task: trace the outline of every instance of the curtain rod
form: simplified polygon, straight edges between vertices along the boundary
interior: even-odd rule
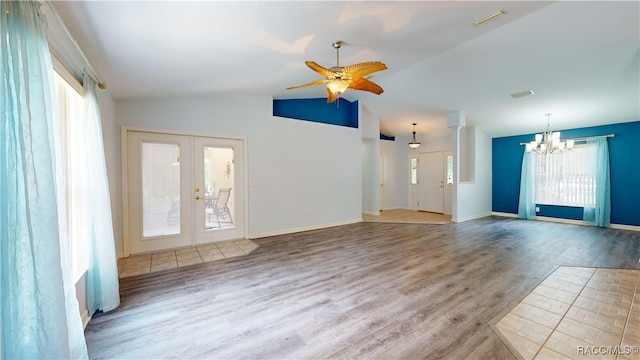
[[[86,56],[78,44],[69,31],[66,25],[53,5],[51,0],[44,0],[47,5],[64,31],[66,35],[71,41],[82,58],[84,62],[85,68],[81,71],[86,72],[87,68],[91,71],[92,74],[88,74],[97,84],[100,89],[105,89],[107,88],[106,84],[102,81],[100,79],[96,72],[92,67]]]
[[[615,134],[611,134],[603,135],[587,137],[576,138],[562,139],[563,141],[570,140],[574,140],[574,142],[582,142],[593,139],[602,138],[611,138],[615,137]],[[528,144],[530,142],[520,142],[519,145],[524,146]]]

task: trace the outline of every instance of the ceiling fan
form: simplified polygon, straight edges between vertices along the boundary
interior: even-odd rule
[[[381,87],[365,77],[375,72],[387,69],[386,65],[382,62],[376,61],[360,63],[344,67],[341,67],[339,61],[339,50],[344,43],[341,41],[332,42],[332,45],[336,50],[337,54],[337,66],[328,69],[323,67],[312,61],[305,61],[305,65],[326,78],[319,80],[304,84],[288,87],[287,90],[323,84],[327,84],[326,88],[328,94],[327,103],[332,103],[349,88],[356,90],[368,91],[378,95],[384,92]]]

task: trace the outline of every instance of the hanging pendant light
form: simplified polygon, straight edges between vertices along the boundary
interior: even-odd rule
[[[544,115],[547,116],[548,120],[547,130],[543,133],[535,135],[535,139],[526,144],[526,152],[534,152],[542,155],[549,154],[557,154],[572,149],[574,145],[574,139],[569,139],[565,141],[561,141],[559,131],[554,132],[550,131],[550,120],[551,112]]]
[[[412,149],[416,149],[422,144],[416,140],[416,135],[415,126],[418,124],[414,123],[413,124],[413,133],[412,131],[413,136],[412,141],[408,143],[408,146]]]

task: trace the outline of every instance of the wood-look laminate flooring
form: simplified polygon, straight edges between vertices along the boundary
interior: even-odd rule
[[[548,275],[560,266],[636,268],[640,254],[640,236],[638,232],[534,221],[490,217],[457,224],[435,225],[411,224],[359,223],[299,233],[254,239],[259,246],[251,255],[121,279],[121,306],[112,313],[94,315],[85,332],[90,358],[126,359],[177,358],[200,359],[339,359],[351,358],[380,359],[514,359],[513,355],[491,329],[490,321],[507,313]]]

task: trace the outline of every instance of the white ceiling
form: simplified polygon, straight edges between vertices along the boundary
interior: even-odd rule
[[[326,67],[335,66],[336,54],[330,43],[337,40],[346,42],[340,52],[341,65],[377,60],[386,63],[388,70],[374,74],[372,80],[385,88],[382,96],[350,90],[344,94],[348,100],[360,99],[366,108],[381,120],[381,127],[387,135],[410,135],[412,122],[418,122],[418,134],[446,129],[446,113],[458,110],[465,112],[468,121],[493,136],[538,132],[547,127],[545,113],[551,113],[551,128],[562,129],[640,120],[640,1],[615,2],[469,1],[380,2],[322,1],[279,2],[89,1],[57,1],[52,4],[115,99],[199,96],[271,96],[275,98],[326,97],[323,86],[286,91],[286,87],[316,80],[320,77],[304,65],[304,60],[313,60]],[[479,27],[471,25],[474,21],[503,8],[506,15]],[[510,94],[533,88],[535,95],[513,100]]]

